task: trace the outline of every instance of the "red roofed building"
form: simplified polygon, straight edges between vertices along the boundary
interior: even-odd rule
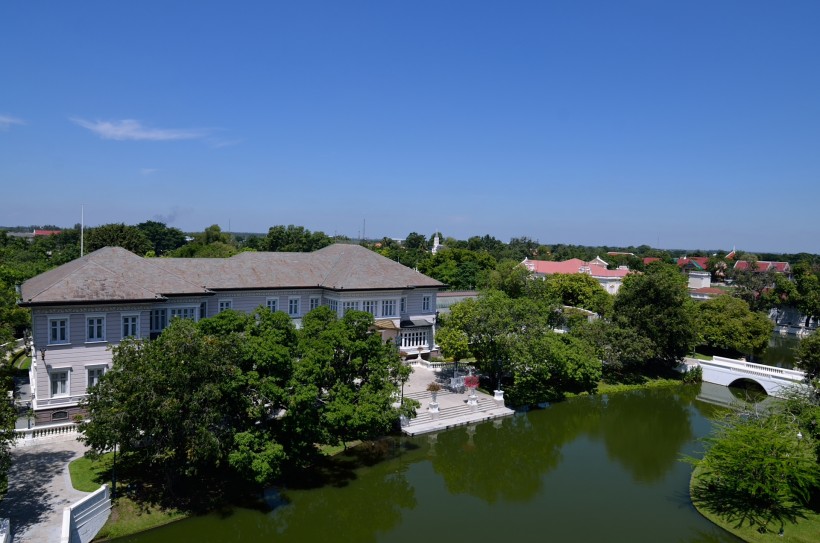
[[[607,292],[613,295],[617,293],[621,285],[623,277],[630,273],[629,269],[623,268],[608,270],[603,259],[597,258],[589,262],[577,258],[559,262],[524,259],[522,264],[536,276],[541,277],[556,274],[570,274],[583,273],[591,276],[598,281]]]
[[[773,271],[777,273],[791,274],[791,268],[789,262],[758,261],[754,269],[749,261],[740,260],[735,263],[734,268],[735,270],[742,271],[752,270],[759,273],[765,273],[769,271]]]
[[[45,230],[35,229],[33,233],[35,237],[38,236],[47,236],[54,235],[62,233],[62,231],[60,230]]]
[[[656,262],[661,260],[661,258],[657,257],[644,257],[643,260],[644,265],[648,265],[651,263]]]
[[[706,270],[708,265],[708,257],[682,257],[675,260],[678,267],[683,269],[690,270]]]

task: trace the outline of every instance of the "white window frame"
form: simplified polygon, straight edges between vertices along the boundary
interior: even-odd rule
[[[223,299],[218,301],[218,313],[220,313],[227,310],[231,310],[233,309],[232,304],[232,299]]]
[[[95,366],[87,366],[86,369],[87,384],[86,389],[87,390],[92,386],[99,383],[99,379],[106,373],[108,369],[106,365],[99,365]],[[92,373],[100,375],[96,376],[94,382],[92,382]]]
[[[429,348],[429,334],[430,330],[426,328],[421,329],[413,329],[403,330],[401,333],[401,347],[407,348],[420,347]]]
[[[288,315],[292,317],[296,317],[300,316],[300,303],[301,297],[288,297]]]
[[[168,327],[168,310],[167,306],[162,308],[156,308],[152,309],[149,315],[149,328],[151,332],[160,332]]]
[[[70,396],[71,386],[71,367],[60,367],[58,368],[52,368],[49,372],[49,390],[51,398],[64,397]],[[64,388],[63,392],[55,392],[55,383],[62,382],[62,380],[58,381],[55,378],[65,373]]]
[[[121,316],[121,338],[132,337],[140,338],[140,313],[122,313]],[[133,323],[127,325],[133,332],[126,334],[126,325],[125,319],[134,319]]]
[[[378,300],[371,299],[362,301],[362,311],[369,313],[375,317],[378,315],[378,309],[379,305]]]
[[[309,299],[309,311],[311,311],[319,307],[320,305],[320,297],[318,296],[311,296]]]
[[[58,345],[70,343],[70,320],[68,315],[64,316],[60,316],[48,317],[48,327],[47,331],[48,337],[48,345]],[[52,333],[52,322],[58,322],[60,321],[64,321],[64,339],[57,338],[53,338]]]
[[[426,311],[427,312],[431,311],[432,303],[432,296],[430,295],[424,295],[422,299],[422,311]]]
[[[397,304],[398,306],[396,299],[381,299],[381,317],[393,317],[397,316],[396,312]]]
[[[199,305],[179,305],[181,306],[168,307],[168,323],[170,323],[173,318],[189,318],[195,322],[198,322]],[[174,312],[183,312],[187,315],[175,315]],[[190,316],[186,314],[190,312]]]
[[[100,343],[106,341],[106,316],[103,314],[87,314],[85,317],[86,343]],[[92,325],[91,320],[100,321]]]
[[[335,313],[338,314],[338,300],[332,299],[326,299],[327,306]]]
[[[406,314],[407,312],[407,297],[403,295],[400,299],[400,314]]]
[[[359,310],[359,300],[344,300],[342,303],[342,315],[346,314],[348,311],[355,310]]]
[[[279,310],[279,298],[277,297],[270,297],[266,298],[266,307],[273,312],[275,312]]]

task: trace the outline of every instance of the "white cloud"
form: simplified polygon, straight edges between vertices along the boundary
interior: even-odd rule
[[[207,135],[207,131],[199,129],[161,129],[144,127],[138,120],[128,119],[116,121],[90,121],[79,118],[71,118],[74,123],[95,133],[104,139],[123,141],[127,140],[146,141],[166,141],[200,139]]]
[[[23,120],[9,116],[4,115],[0,115],[0,130],[6,130],[15,125],[22,125],[27,124]]]

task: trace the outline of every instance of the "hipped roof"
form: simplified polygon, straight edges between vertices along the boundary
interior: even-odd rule
[[[311,253],[244,252],[227,259],[169,258],[144,258],[118,247],[106,247],[30,279],[22,284],[22,305],[156,300],[169,296],[210,294],[214,291],[231,290],[298,288],[321,288],[337,290],[355,290],[398,289],[424,287],[442,288],[442,283],[358,245],[335,244]]]

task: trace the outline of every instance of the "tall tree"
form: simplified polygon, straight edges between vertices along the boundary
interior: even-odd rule
[[[112,223],[88,229],[85,233],[85,249],[88,253],[107,246],[114,246],[121,247],[141,256],[152,250],[152,245],[145,233],[139,229],[133,226],[128,226],[122,223]]]
[[[608,315],[612,309],[613,297],[602,287],[598,281],[588,274],[555,274],[546,278],[547,292],[560,301],[562,305],[582,308],[603,315]]]
[[[161,480],[170,491],[177,491],[211,478],[215,470],[225,470],[237,431],[245,429],[250,423],[243,418],[250,408],[248,396],[242,390],[241,370],[235,362],[239,357],[238,342],[225,337],[204,335],[191,320],[175,319],[157,340],[145,342],[128,338],[114,348],[113,367],[89,393],[83,404],[91,418],[81,426],[83,441],[95,452],[103,452],[118,446],[124,455],[133,459],[147,471],[162,474]]]
[[[260,248],[267,251],[282,252],[311,252],[331,244],[334,241],[323,232],[319,231],[313,232],[301,226],[287,225],[289,226],[278,225],[270,228],[266,237]]]
[[[769,340],[774,327],[773,323],[763,313],[751,311],[747,303],[743,300],[727,295],[723,295],[716,298],[702,302],[697,306],[698,312],[698,326],[702,340],[708,347],[732,353],[755,354],[762,353],[768,346]]]
[[[814,384],[815,389],[820,388],[820,333],[815,332],[801,340],[796,353],[796,364],[802,371],[806,372],[808,381]]]
[[[694,303],[688,295],[686,279],[675,266],[657,263],[653,263],[644,274],[633,274],[626,276],[614,302],[614,315],[619,326],[633,328],[637,333],[651,341],[654,346],[654,358],[669,362],[673,362],[682,357],[695,345],[697,339],[696,314]]]
[[[186,243],[185,234],[178,228],[169,227],[162,222],[152,221],[146,221],[137,225],[136,228],[143,232],[152,244],[155,255],[160,256],[180,247]]]

